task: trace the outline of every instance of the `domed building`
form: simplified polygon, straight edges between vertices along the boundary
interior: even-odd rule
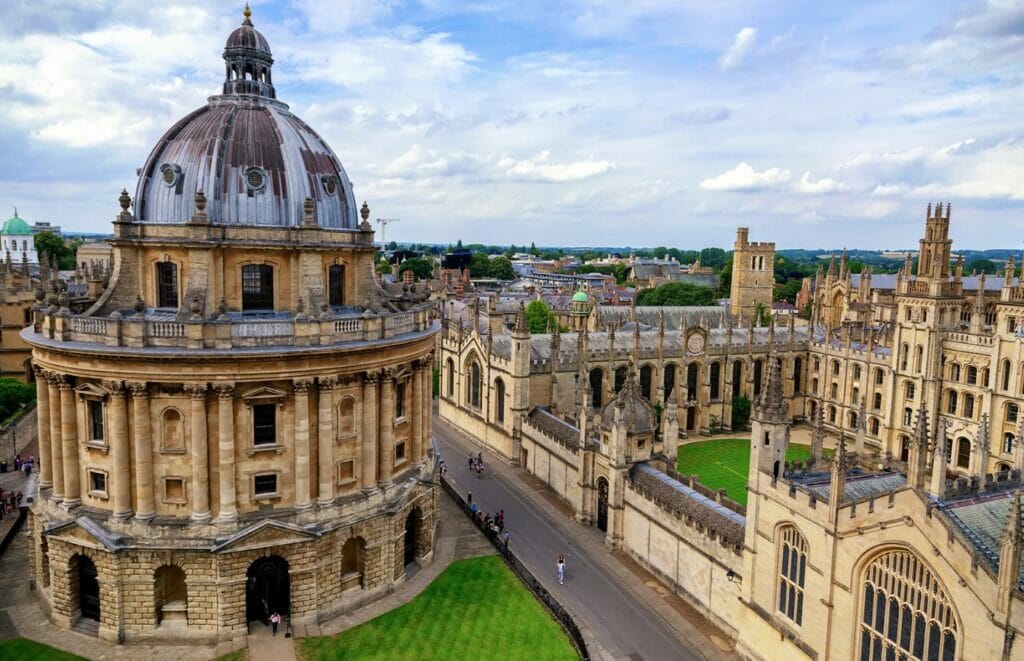
[[[38,495],[31,504],[29,519],[34,552],[32,575],[40,598],[54,623],[119,642],[165,640],[213,643],[233,638],[277,611],[292,625],[317,622],[379,596],[404,580],[407,566],[432,559],[438,496],[431,443],[431,358],[437,326],[415,285],[385,292],[373,276],[374,243],[365,202],[358,214],[351,182],[328,144],[275,97],[268,41],[254,28],[247,8],[244,22],[226,40],[224,92],[178,122],[158,141],[141,170],[134,200],[123,190],[114,224],[113,263],[108,285],[88,309],[76,315],[53,282],[22,337],[32,346],[37,380],[40,470]]]
[[[34,264],[38,263],[38,257],[35,247],[32,229],[27,222],[18,216],[17,209],[14,209],[13,216],[4,222],[0,230],[0,244],[5,254],[5,260],[9,255],[9,260],[16,264],[20,264],[24,261]]]

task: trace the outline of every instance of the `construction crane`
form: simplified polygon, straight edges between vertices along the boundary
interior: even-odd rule
[[[379,224],[381,228],[381,251],[382,253],[386,251],[385,233],[387,225],[394,222],[400,222],[400,219],[394,218],[378,218],[374,221]]]

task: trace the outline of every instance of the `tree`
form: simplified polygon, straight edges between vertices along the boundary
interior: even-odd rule
[[[798,279],[792,279],[781,285],[775,285],[773,292],[773,299],[777,301],[784,300],[795,304],[797,294],[801,291],[802,281]]]
[[[77,244],[73,247],[66,244],[63,238],[49,230],[45,230],[34,235],[34,245],[38,254],[56,258],[58,262],[58,267],[63,270],[71,270],[75,268],[75,255]],[[19,256],[12,253],[12,261],[18,262]]]
[[[994,274],[1000,271],[1001,267],[995,262],[989,259],[981,258],[976,258],[965,264],[964,270],[965,274],[976,273]]]
[[[727,260],[727,254],[725,250],[721,248],[705,248],[699,252],[701,264],[707,266],[714,268],[719,268],[723,267]]]
[[[457,240],[456,249],[461,250],[463,247],[463,243],[461,239]]]
[[[36,392],[35,386],[27,384],[12,378],[1,378],[0,383],[0,420],[6,420],[21,409],[21,407],[35,400]]]
[[[472,254],[472,260],[469,267],[471,277],[480,278],[487,278],[491,276],[490,264],[490,260],[486,254],[477,252]]]
[[[751,410],[751,402],[748,397],[741,395],[733,398],[732,405],[732,415],[731,426],[734,431],[747,428],[749,421]]]
[[[514,280],[516,275],[510,260],[504,256],[500,256],[490,261],[490,273],[491,277],[500,280]]]
[[[547,304],[541,299],[535,299],[525,306],[525,311],[526,321],[530,332],[535,334],[546,333],[549,325],[554,326],[557,322],[555,316],[550,310]]]
[[[719,278],[720,282],[719,291],[719,295],[723,297],[729,297],[731,293],[732,261],[731,258],[724,263],[719,272]]]
[[[648,289],[641,291],[637,298],[637,305],[674,306],[699,306],[715,304],[715,294],[711,289],[686,283],[673,282],[664,284],[654,289]]]
[[[426,280],[431,278],[433,274],[433,262],[429,259],[421,257],[416,257],[405,260],[398,268],[398,274],[401,275],[407,270],[411,270],[416,278],[422,280]]]
[[[382,259],[378,261],[377,268],[377,272],[384,275],[393,273],[393,270],[391,265],[387,259]]]
[[[396,251],[398,248],[397,242],[393,240],[387,244],[387,249],[391,251]]]
[[[534,242],[531,242],[530,251],[529,249],[530,254],[535,256],[539,255],[539,253],[536,246]]]

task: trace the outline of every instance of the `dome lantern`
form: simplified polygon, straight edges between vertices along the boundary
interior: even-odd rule
[[[271,70],[273,62],[269,44],[263,35],[255,29],[251,20],[251,11],[247,3],[243,13],[244,19],[240,27],[233,31],[228,37],[223,55],[226,66],[226,76],[223,89],[225,95],[237,94],[276,98],[272,80]]]

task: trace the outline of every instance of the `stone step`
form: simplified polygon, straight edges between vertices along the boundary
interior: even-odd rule
[[[93,637],[98,637],[99,621],[88,618],[79,618],[76,623],[72,626],[72,630],[81,634]]]

